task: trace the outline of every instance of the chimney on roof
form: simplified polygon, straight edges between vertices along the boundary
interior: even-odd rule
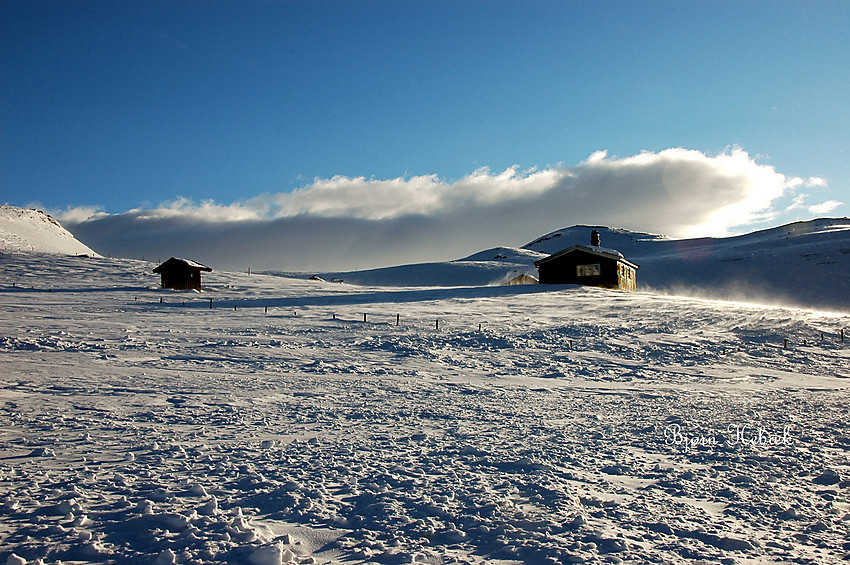
[[[601,247],[601,243],[600,234],[598,230],[592,230],[591,235],[591,246],[597,247]]]

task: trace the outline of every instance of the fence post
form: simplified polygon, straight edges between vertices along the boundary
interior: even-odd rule
[[[400,314],[397,314],[396,321],[396,326],[399,326],[400,320]]]
[[[365,312],[363,315],[363,322],[366,322],[367,320],[367,315]]]
[[[210,300],[209,309],[212,309],[213,307],[213,300],[211,297]]]
[[[435,325],[435,329],[438,330],[439,330],[439,319],[437,319]]]

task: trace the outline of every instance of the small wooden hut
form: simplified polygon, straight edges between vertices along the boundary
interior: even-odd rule
[[[624,258],[622,254],[615,250],[601,247],[599,233],[594,229],[591,236],[591,246],[579,245],[572,246],[535,262],[539,275],[539,283],[544,284],[576,284],[632,291],[636,291],[636,272],[639,267]]]
[[[161,284],[162,288],[169,288],[177,290],[201,290],[201,271],[212,272],[211,268],[191,260],[172,257],[166,261],[152,271],[161,275]]]
[[[525,285],[534,284],[538,284],[538,280],[532,276],[524,273],[515,276],[509,279],[503,283],[502,282],[503,286]]]

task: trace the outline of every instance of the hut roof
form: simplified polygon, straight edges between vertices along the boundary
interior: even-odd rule
[[[171,258],[164,262],[153,270],[154,273],[160,273],[165,270],[177,268],[211,272],[212,268],[191,260],[180,258],[171,257]]]
[[[638,270],[639,266],[625,259],[621,253],[613,249],[595,246],[574,245],[537,261],[534,264],[539,267],[540,265],[567,255],[576,251],[581,251],[602,257],[622,262]]]

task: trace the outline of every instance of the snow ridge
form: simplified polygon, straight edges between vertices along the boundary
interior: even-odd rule
[[[0,251],[17,251],[97,256],[94,251],[79,241],[67,230],[49,215],[39,210],[27,209],[5,205],[0,205]]]

